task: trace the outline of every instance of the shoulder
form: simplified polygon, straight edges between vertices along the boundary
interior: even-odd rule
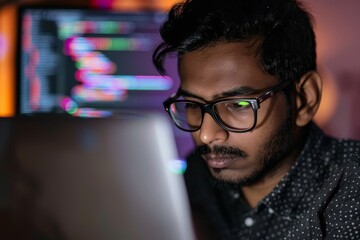
[[[344,164],[351,161],[355,162],[360,163],[360,141],[355,140],[351,139],[347,139],[335,138],[324,133],[316,124],[312,122],[309,126],[308,131],[309,129],[307,140],[299,157],[299,159],[304,159],[311,162],[313,164],[321,166],[325,174],[323,178],[326,178],[336,169],[340,167]]]
[[[320,190],[316,196],[314,200],[314,207],[319,207],[325,210],[324,213],[335,210],[331,207],[335,207],[342,206],[346,202],[352,202],[352,204],[359,204],[360,198],[360,167],[357,159],[356,161],[347,162],[336,168],[325,182],[323,186]],[[358,199],[354,199],[355,195]]]
[[[351,162],[353,162],[360,163],[360,141],[348,139],[339,139],[335,138],[327,137],[327,153],[331,155],[335,163],[339,164],[340,165],[344,163]]]
[[[328,239],[360,239],[360,169],[358,161],[360,159],[354,159],[354,161],[350,161],[335,169],[330,176],[325,182],[323,186],[317,194],[307,213],[298,220],[289,231],[285,239],[322,239],[326,237]]]

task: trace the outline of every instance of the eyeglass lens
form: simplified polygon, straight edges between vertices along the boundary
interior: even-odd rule
[[[253,126],[255,119],[254,115],[254,111],[251,106],[251,103],[247,101],[237,99],[228,100],[219,102],[214,105],[210,113],[224,126],[231,129],[244,131],[243,130],[249,129]],[[186,101],[178,101],[180,102],[175,102],[170,105],[170,112],[173,119],[177,126],[185,130],[191,131],[200,128],[203,120],[203,114],[202,105],[199,103],[190,102]]]

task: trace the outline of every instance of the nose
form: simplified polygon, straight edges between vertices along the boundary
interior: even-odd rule
[[[202,143],[207,145],[224,143],[227,139],[229,135],[228,136],[229,133],[220,126],[213,118],[210,114],[206,113],[205,113],[202,125],[199,131],[199,137]]]

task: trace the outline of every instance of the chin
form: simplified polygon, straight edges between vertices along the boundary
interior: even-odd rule
[[[232,188],[237,188],[253,184],[257,178],[257,174],[255,173],[239,173],[239,170],[229,169],[210,169],[211,174],[214,179],[214,182],[217,184],[226,186]]]

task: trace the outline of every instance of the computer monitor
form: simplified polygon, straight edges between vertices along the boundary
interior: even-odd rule
[[[159,11],[135,12],[121,12],[110,10],[80,9],[74,9],[54,7],[50,8],[35,6],[22,6],[19,10],[18,70],[17,95],[17,115],[64,114],[71,116],[84,117],[107,117],[115,112],[148,111],[165,113],[162,103],[166,98],[177,90],[179,79],[178,80],[176,57],[171,57],[165,62],[168,76],[161,76],[156,70],[152,63],[152,52],[161,41],[159,29],[166,17],[165,13]],[[176,141],[178,146],[180,156],[184,157],[194,148],[189,134],[174,128]]]
[[[166,13],[153,11],[141,12],[119,12],[108,10],[53,8],[23,6],[19,10],[18,75],[17,114],[26,114],[63,113],[78,116],[106,116],[114,110],[157,110],[162,111],[162,101],[176,90],[177,79],[175,58],[169,62],[170,67],[169,76],[161,76],[155,69],[152,63],[152,55],[153,51],[160,41],[159,28],[166,17]]]

